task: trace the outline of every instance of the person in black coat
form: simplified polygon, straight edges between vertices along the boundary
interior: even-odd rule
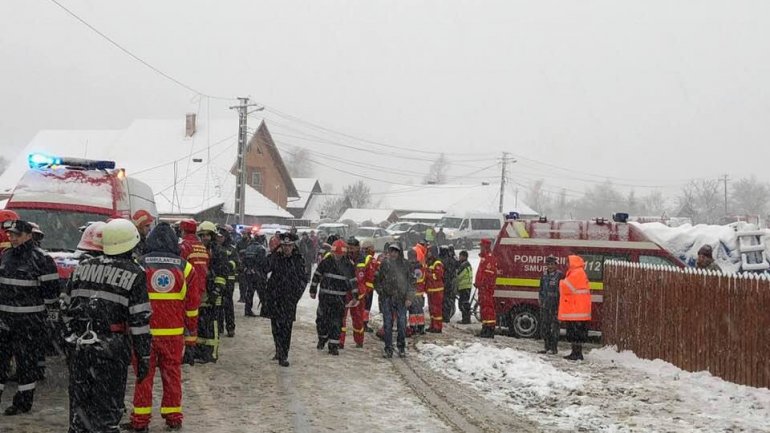
[[[289,233],[281,236],[280,248],[268,257],[266,274],[270,273],[265,294],[262,310],[266,316],[270,318],[273,337],[276,351],[274,360],[278,360],[281,366],[289,367],[288,354],[290,347],[293,323],[296,319],[296,311],[297,305],[303,294],[308,281],[303,257],[296,250],[296,235]]]

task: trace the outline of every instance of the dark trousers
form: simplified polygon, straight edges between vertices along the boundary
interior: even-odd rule
[[[276,319],[272,318],[271,321],[271,327],[276,353],[277,360],[284,360],[288,359],[288,354],[290,349],[293,324],[293,319],[280,318]]]
[[[38,362],[44,342],[44,317],[39,313],[0,313],[0,386],[0,391],[4,387],[10,367],[11,357],[15,358],[18,381],[17,391],[13,398],[13,406],[26,411],[31,409],[33,402],[36,383],[39,377],[39,371]]]
[[[456,293],[452,287],[452,283],[450,282],[446,284],[444,293],[442,313],[443,321],[445,323],[449,323],[451,318],[453,314],[453,310],[455,306],[456,298]]]
[[[264,309],[265,302],[267,289],[267,283],[266,279],[257,279],[255,283],[255,290],[259,299],[260,306],[260,316],[266,317],[262,312]]]
[[[588,330],[587,328],[588,322],[584,321],[567,321],[566,324],[567,334],[567,338],[569,342],[577,344],[581,344],[587,341],[588,334]]]
[[[540,328],[542,337],[544,341],[545,350],[557,351],[560,332],[560,324],[558,320],[558,305],[542,305],[540,312]]]
[[[69,362],[69,393],[70,405],[69,409],[70,433],[96,432],[103,433],[120,433],[118,425],[123,415],[130,347],[126,336],[111,336],[110,350],[105,351],[92,346],[82,346],[72,352]],[[112,356],[104,356],[108,352]]]
[[[337,347],[339,344],[342,320],[341,319],[345,310],[345,306],[344,297],[336,295],[320,294],[319,306],[317,312],[317,318],[316,322],[319,341],[327,341],[331,347]]]
[[[206,306],[202,305],[199,309],[198,329],[197,352],[198,356],[202,358],[209,358],[218,359],[219,334],[218,319],[218,308],[215,306]]]
[[[393,350],[392,337],[393,320],[394,312],[396,317],[397,337],[397,346],[399,350],[405,349],[406,321],[406,317],[407,309],[403,301],[399,301],[391,297],[387,297],[382,300],[381,304],[382,308],[383,320],[385,350],[389,352]]]
[[[471,289],[465,289],[463,290],[458,290],[459,298],[459,306],[461,313],[463,321],[470,320],[471,310],[470,297],[471,293]]]
[[[252,278],[244,277],[241,282],[239,286],[240,298],[245,303],[244,310],[245,313],[253,313],[253,306],[255,291],[255,286],[254,282]]]
[[[223,292],[222,297],[222,304],[220,321],[218,325],[219,327],[219,333],[222,334],[226,330],[229,332],[235,330],[235,325],[234,304],[233,300],[234,292],[234,283],[228,282],[228,283]]]

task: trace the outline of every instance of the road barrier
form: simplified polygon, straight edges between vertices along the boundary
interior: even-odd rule
[[[650,359],[661,359],[689,371],[707,371],[728,381],[758,387],[770,387],[770,276],[755,274],[722,274],[717,272],[621,262],[607,262],[604,269],[603,338],[605,344],[616,346],[618,350],[630,350],[640,357]]]

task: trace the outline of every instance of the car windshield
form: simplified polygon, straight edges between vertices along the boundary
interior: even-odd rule
[[[90,222],[107,220],[107,216],[98,214],[56,210],[42,209],[14,209],[22,219],[37,223],[45,235],[41,243],[41,248],[51,251],[75,250],[80,240],[81,234],[79,228],[86,225]]]
[[[356,236],[365,237],[372,237],[375,233],[376,229],[368,228],[359,228],[356,232]]]
[[[400,223],[395,223],[391,225],[387,228],[387,230],[392,231],[406,231],[414,224],[406,222],[402,222]]]
[[[443,217],[440,222],[439,225],[445,228],[448,228],[455,229],[459,228],[461,223],[463,219],[461,218],[447,217]]]

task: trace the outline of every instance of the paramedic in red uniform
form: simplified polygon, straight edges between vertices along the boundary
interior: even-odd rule
[[[186,348],[183,363],[194,365],[194,353],[197,342],[198,318],[198,310],[203,294],[206,290],[206,279],[209,267],[209,255],[206,248],[197,235],[197,222],[192,219],[186,219],[181,221],[179,225],[182,236],[182,240],[180,246],[180,256],[193,266],[194,271],[194,275],[188,288],[188,296],[190,296],[192,305],[194,307],[190,313],[191,317],[190,326],[188,333],[185,337],[185,344]]]
[[[488,239],[481,239],[480,244],[481,249],[480,256],[480,261],[475,278],[474,284],[477,288],[482,326],[482,330],[479,336],[482,338],[494,338],[496,323],[496,315],[494,305],[494,293],[496,284],[497,268],[496,258],[491,254],[491,241]]]
[[[197,305],[193,305],[194,299],[191,295],[194,272],[193,266],[179,256],[180,250],[177,235],[168,223],[159,223],[147,238],[145,246],[147,253],[137,261],[146,271],[147,286],[152,312],[150,320],[150,332],[152,336],[149,373],[144,379],[136,382],[133,401],[134,408],[131,417],[131,427],[136,431],[147,431],[151,419],[153,382],[156,367],[160,369],[163,391],[160,412],[170,430],[181,429],[183,418],[181,407],[182,397],[181,364],[185,343],[185,330],[193,336],[192,331]]]
[[[140,235],[140,242],[135,249],[135,253],[137,257],[145,253],[145,243],[151,227],[155,219],[148,211],[142,209],[135,212],[132,217],[132,221],[137,228]]]
[[[587,326],[591,319],[591,296],[588,278],[584,269],[585,263],[581,257],[571,254],[568,258],[568,269],[565,277],[561,280],[559,288],[560,294],[558,316],[559,321],[566,322],[567,338],[571,343],[571,353],[563,358],[569,360],[583,360],[582,345],[587,339]]]
[[[426,260],[427,269],[426,278],[426,290],[428,297],[429,310],[431,318],[431,324],[429,328],[426,332],[433,333],[441,333],[443,325],[443,315],[444,277],[444,267],[442,262],[438,259],[439,251],[438,246],[432,245],[427,249]]]
[[[342,318],[342,324],[340,336],[340,349],[344,348],[347,330],[347,320],[348,314],[351,318],[353,329],[353,336],[357,348],[363,348],[365,330],[363,320],[363,316],[365,305],[365,297],[368,291],[366,276],[366,269],[369,263],[370,256],[365,254],[361,254],[361,246],[359,241],[355,237],[351,237],[347,240],[348,252],[348,256],[356,264],[356,283],[359,291],[355,294],[351,292],[345,297],[346,303],[345,313]]]
[[[374,332],[369,326],[370,312],[373,300],[374,284],[374,278],[379,267],[379,261],[375,259],[375,248],[373,240],[365,240],[360,244],[364,255],[366,257],[363,278],[361,278],[360,269],[357,264],[357,280],[360,292],[364,287],[366,290],[363,294],[359,293],[359,296],[364,296],[361,300],[362,317],[365,332]],[[360,285],[363,279],[363,287]]]

